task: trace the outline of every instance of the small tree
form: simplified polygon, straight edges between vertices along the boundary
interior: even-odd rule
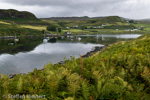
[[[45,30],[42,30],[43,35],[45,32]]]
[[[62,29],[61,31],[61,28],[58,28],[58,32],[61,33]]]
[[[48,31],[54,31],[54,33],[57,29],[55,28],[58,28],[54,25],[49,25],[47,28]]]
[[[129,23],[134,23],[134,20],[130,20]]]
[[[81,30],[87,29],[87,26],[81,26]]]

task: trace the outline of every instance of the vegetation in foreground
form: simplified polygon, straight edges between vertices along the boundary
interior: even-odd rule
[[[8,94],[14,95],[18,94],[23,95],[31,94],[38,95],[45,95],[46,98],[42,100],[63,100],[61,99],[68,100],[99,100],[108,99],[110,100],[115,99],[120,100],[124,99],[131,100],[149,100],[150,98],[150,53],[150,35],[144,35],[137,39],[124,42],[119,42],[112,45],[99,52],[92,56],[88,58],[81,58],[77,59],[73,58],[70,60],[65,60],[65,65],[56,64],[58,65],[49,64],[45,65],[43,70],[38,71],[36,68],[34,71],[24,75],[17,74],[14,78],[11,79],[7,76],[1,74],[0,83],[0,98],[3,100],[8,100],[8,98],[3,98],[3,95]],[[30,98],[25,100],[31,100]],[[18,100],[16,99],[10,99],[13,100]]]

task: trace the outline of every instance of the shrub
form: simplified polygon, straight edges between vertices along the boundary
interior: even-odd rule
[[[48,31],[54,31],[54,33],[57,29],[55,28],[58,28],[54,25],[49,25],[47,28]]]

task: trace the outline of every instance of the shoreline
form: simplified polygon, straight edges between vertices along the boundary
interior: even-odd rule
[[[107,47],[108,46],[103,45],[105,46],[95,46],[94,49],[93,49],[85,54],[86,55],[81,55],[82,58],[87,58],[98,52]],[[21,75],[24,75],[29,73],[31,72],[29,72],[25,73],[12,74],[6,75],[10,78],[9,79],[15,78],[14,77],[19,74]],[[63,64],[61,65],[65,64],[65,61],[60,61],[55,64],[53,65],[59,64]],[[38,71],[40,71],[44,69],[42,68],[43,69],[38,69]],[[31,73],[33,71],[32,69]],[[78,58],[77,57],[77,59],[78,59]]]

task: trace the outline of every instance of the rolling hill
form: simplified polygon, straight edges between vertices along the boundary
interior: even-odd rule
[[[5,9],[0,9],[0,19],[4,19],[9,18],[13,19],[17,18],[30,19],[37,19],[35,15],[29,12],[25,11],[18,11],[13,9],[3,10]]]

